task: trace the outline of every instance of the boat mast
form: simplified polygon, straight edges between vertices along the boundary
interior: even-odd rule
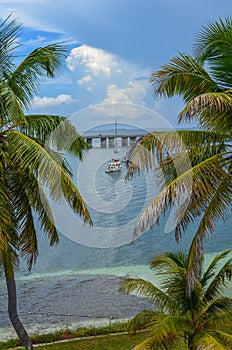
[[[116,153],[120,150],[118,150],[117,135],[117,119],[115,119],[115,148],[114,152]]]

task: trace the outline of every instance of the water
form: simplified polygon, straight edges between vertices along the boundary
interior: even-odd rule
[[[56,207],[58,214],[58,224],[61,232],[59,245],[55,247],[49,247],[47,239],[39,233],[39,260],[31,273],[27,271],[25,264],[21,264],[20,269],[17,274],[17,281],[19,305],[19,312],[24,323],[30,333],[43,333],[66,327],[75,327],[113,322],[111,321],[130,318],[143,309],[151,306],[147,301],[134,295],[126,296],[119,293],[118,288],[120,282],[124,276],[137,276],[154,281],[154,277],[148,266],[149,260],[155,255],[164,251],[187,249],[197,226],[193,225],[183,237],[178,245],[175,240],[172,232],[168,234],[164,232],[165,223],[164,219],[132,243],[133,226],[145,206],[158,191],[154,185],[152,176],[146,177],[142,175],[129,182],[124,181],[126,169],[124,163],[122,172],[115,174],[105,174],[104,168],[114,155],[111,149],[92,149],[89,155],[81,166],[73,165],[80,190],[89,206],[96,229],[90,232],[88,226],[83,226],[81,221],[73,221],[72,217],[62,209]],[[218,252],[231,247],[231,229],[232,219],[225,223],[219,222],[216,227],[216,235],[206,242],[206,262]],[[2,277],[0,283],[0,339],[5,340],[15,335],[7,316],[6,287]],[[121,149],[120,158],[125,154],[126,149]]]

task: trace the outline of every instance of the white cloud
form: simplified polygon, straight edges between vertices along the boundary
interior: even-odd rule
[[[35,96],[32,102],[33,106],[33,108],[38,108],[38,109],[47,107],[56,106],[62,104],[68,104],[74,102],[75,102],[70,95],[66,94],[61,94],[55,97],[43,97]]]
[[[88,83],[92,81],[92,77],[89,75],[87,75],[85,76],[79,80],[78,79],[78,84],[81,85],[85,83]]]
[[[117,70],[117,63],[113,55],[103,50],[86,45],[82,45],[82,46],[72,49],[69,56],[66,60],[67,66],[72,72],[81,65],[84,65],[89,73],[97,76],[102,76],[110,78],[113,70]]]
[[[130,86],[123,88],[121,88],[114,84],[108,86],[107,92],[107,96],[103,102],[106,103],[113,103],[117,102],[128,103],[137,103],[140,102],[141,104],[146,94],[146,91],[144,82],[135,81],[131,81],[127,84]]]
[[[67,85],[65,86],[69,85],[73,85],[73,82],[72,77],[67,76],[63,75],[61,75],[56,78],[51,79],[47,79],[43,82],[44,86],[47,85],[45,86],[49,85],[47,86],[53,85],[58,86],[58,85],[62,86]]]
[[[81,126],[83,131],[102,124],[109,123],[114,123],[116,117],[119,123],[125,124],[147,130],[147,131],[163,129],[163,130],[167,130],[171,128],[171,126],[168,121],[159,114],[159,113],[152,109],[148,108],[143,105],[130,103],[114,102],[116,103],[105,103],[93,105],[77,114],[78,120],[81,120]]]

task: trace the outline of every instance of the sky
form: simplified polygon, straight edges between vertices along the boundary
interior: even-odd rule
[[[2,20],[11,14],[13,19],[17,17],[22,26],[21,44],[19,57],[23,57],[37,47],[57,42],[64,42],[68,49],[67,56],[56,78],[42,81],[28,113],[49,114],[57,114],[70,117],[71,120],[77,119],[77,123],[81,133],[89,128],[113,121],[116,116],[120,121],[151,128],[157,123],[157,118],[177,128],[177,116],[183,106],[182,98],[162,99],[154,98],[151,84],[149,80],[152,73],[157,70],[180,52],[191,53],[194,38],[204,24],[210,21],[214,21],[221,17],[230,16],[232,12],[232,0],[142,0],[14,0],[0,0],[0,11]]]

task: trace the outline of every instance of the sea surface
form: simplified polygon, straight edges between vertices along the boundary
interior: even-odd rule
[[[67,327],[73,328],[103,324],[108,324],[117,320],[128,319],[134,316],[143,309],[154,307],[144,299],[135,295],[125,296],[118,292],[119,283],[126,276],[135,276],[158,282],[153,272],[148,269],[149,260],[154,256],[165,251],[187,250],[196,228],[194,223],[183,236],[179,243],[176,242],[173,231],[165,233],[166,217],[138,238],[133,236],[133,228],[144,208],[158,192],[158,188],[154,184],[154,174],[136,176],[129,181],[125,181],[126,167],[125,162],[120,173],[108,174],[104,172],[105,167],[115,155],[112,149],[92,148],[81,165],[71,159],[75,181],[90,210],[94,225],[92,229],[82,224],[82,220],[74,218],[68,209],[52,204],[60,233],[60,244],[52,248],[38,226],[39,246],[39,260],[31,272],[27,271],[26,265],[23,261],[16,275],[18,296],[19,313],[24,324],[31,334],[43,333]],[[205,242],[206,264],[218,252],[232,247],[231,231],[232,218],[225,222],[218,222],[216,226],[215,235]],[[4,279],[0,278],[0,340],[5,340],[16,336],[7,315],[7,297]],[[126,155],[127,149],[122,147],[117,158],[122,158]]]

